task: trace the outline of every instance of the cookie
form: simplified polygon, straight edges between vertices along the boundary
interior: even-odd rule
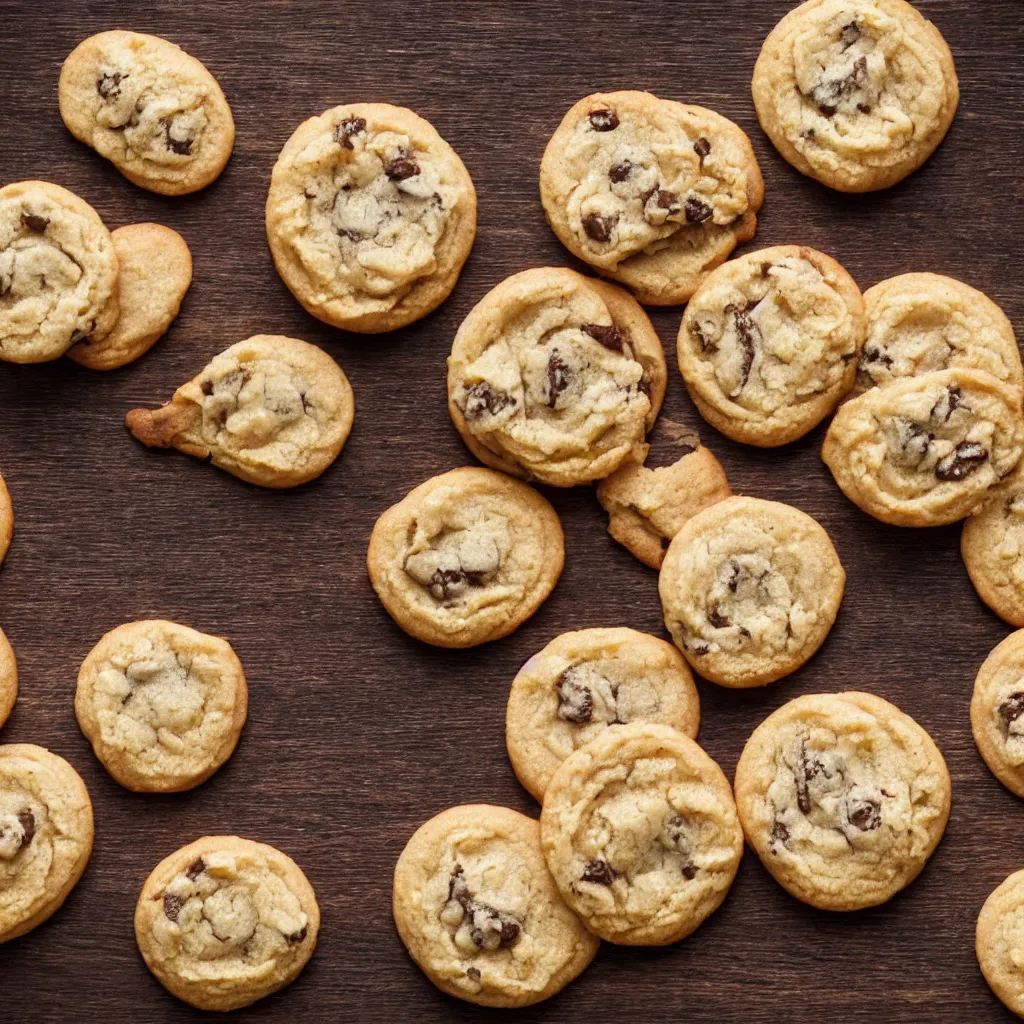
[[[525,663],[512,682],[506,713],[506,741],[511,764],[522,785],[540,802],[556,769],[569,755],[607,730],[610,725],[637,722],[654,722],[668,725],[695,739],[700,721],[699,699],[688,665],[672,644],[629,628],[592,628],[561,634]]]
[[[14,526],[14,514],[12,501],[2,475],[0,475],[0,563],[1,565],[9,549],[13,538]]]
[[[73,345],[85,339],[100,342],[112,331],[118,318],[118,261],[111,235],[94,209],[79,197],[57,185],[40,181],[22,181],[0,188],[0,312],[0,359],[17,363],[39,363],[59,358]]]
[[[168,991],[197,1009],[226,1011],[246,1006],[292,983],[308,963],[316,946],[321,916],[313,888],[292,858],[270,846],[234,836],[204,837],[173,853],[158,864],[142,886],[134,917],[136,941],[148,968]]]
[[[102,341],[84,340],[68,349],[67,356],[90,369],[109,370],[126,365],[147,352],[166,331],[177,315],[192,278],[192,259],[187,244],[176,231],[158,224],[145,223],[120,227],[111,234],[119,265],[119,317],[113,329]]]
[[[569,756],[556,771],[545,793],[541,819],[541,841],[545,858],[564,899],[594,933],[611,942],[628,945],[665,945],[689,936],[723,901],[737,872],[743,849],[743,838],[730,785],[720,768],[694,741],[666,725],[636,722],[609,727]]]
[[[557,993],[584,970],[596,953],[600,941],[588,932],[563,902],[541,855],[538,822],[508,808],[485,805],[462,805],[445,810],[422,825],[411,838],[399,858],[394,872],[393,913],[398,933],[412,958],[433,984],[449,995],[487,1007],[514,1007],[532,1005]]]
[[[842,192],[865,192],[889,187],[916,170],[936,149],[950,126],[959,101],[957,77],[950,49],[935,26],[904,0],[808,0],[784,17],[766,38],[755,66],[752,84],[753,99],[761,126],[784,158],[800,172]]]
[[[0,629],[0,727],[2,727],[9,717],[16,702],[18,691],[17,665],[14,652],[5,634]]]
[[[427,480],[377,519],[370,540],[367,563],[371,583],[388,613],[403,630],[418,639],[442,647],[469,647],[508,635],[530,617],[549,595],[563,570],[564,544],[560,520],[550,503],[531,487],[486,468],[459,468]]]
[[[473,183],[460,158],[429,122],[407,109],[380,103],[356,103],[336,107],[301,124],[284,146],[274,167],[266,207],[266,230],[274,262],[287,287],[308,312],[327,323],[351,331],[374,333],[393,330],[419,319],[439,306],[451,292],[472,246],[476,230],[476,196]]]
[[[889,524],[917,527],[943,525],[962,519],[981,505],[989,489],[1012,470],[1024,451],[1024,424],[1021,419],[1021,390],[978,370],[950,369],[899,380],[850,400],[838,410],[825,437],[821,456],[846,496],[869,515]]]
[[[0,744],[0,944],[34,929],[59,909],[82,875],[91,854],[94,834],[92,804],[82,779],[63,758],[32,744]]]
[[[1010,875],[989,895],[982,908],[977,921],[975,950],[980,967],[988,985],[1005,1006],[1019,1017],[1024,1017],[1024,975],[1020,951],[1024,945],[1024,870],[1018,870]]]
[[[748,136],[733,122],[706,108],[664,100],[645,92],[622,91],[586,96],[569,110],[547,145],[540,167],[540,194],[548,222],[563,245],[602,274],[628,286],[644,305],[676,305],[687,301],[708,271],[722,263],[739,243],[752,239],[763,198],[763,180]]]
[[[78,679],[74,708],[81,728],[100,761],[120,784],[135,791],[174,792],[193,788],[209,778],[232,755],[246,719],[248,696],[243,669],[229,642],[169,621],[150,620],[125,624],[106,634],[83,661]]]
[[[558,486],[569,486],[605,477],[644,442],[645,433],[652,426],[665,394],[667,373],[660,341],[643,309],[625,291],[562,268],[536,268],[508,277],[480,300],[459,327],[448,361],[449,410],[457,429],[474,455],[490,466],[524,478]]]
[[[706,420],[731,439],[761,447],[776,447],[803,436],[830,414],[854,384],[857,358],[865,335],[864,305],[859,289],[848,273],[833,258],[805,246],[783,245],[756,251],[724,264],[707,276],[687,305],[678,336],[678,365],[693,401]]]
[[[220,175],[232,152],[236,132],[230,108],[217,81],[201,62],[163,38],[117,29],[91,36],[78,45],[64,62],[57,87],[61,117],[71,133],[112,163],[128,180],[151,191],[167,195],[180,195],[203,189]]]
[[[827,533],[814,519],[797,509],[781,503],[748,497],[729,497],[696,514],[684,525],[668,547],[658,580],[666,627],[692,667],[703,677],[725,687],[742,688],[765,685],[796,670],[819,649],[835,620],[845,589],[845,573]]]
[[[301,340],[282,336],[258,335],[235,344],[214,358],[194,379],[179,387],[169,403],[158,410],[136,409],[126,414],[125,425],[146,447],[175,448],[213,464],[250,483],[271,488],[291,488],[318,477],[334,462],[348,438],[354,415],[354,400],[350,384],[338,364],[324,351]]]
[[[923,373],[954,368],[974,369],[986,372],[1008,384],[1024,387],[1024,370],[1012,325],[1001,309],[983,293],[955,279],[929,273],[908,273],[882,281],[864,293],[868,332],[858,366],[855,393]]]
[[[982,665],[975,680],[970,709],[972,732],[979,751],[993,774],[1016,795],[1024,797],[1024,629],[1011,634],[995,647]]]

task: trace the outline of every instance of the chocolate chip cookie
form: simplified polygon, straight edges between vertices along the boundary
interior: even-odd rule
[[[1021,418],[1021,391],[984,372],[959,368],[922,374],[873,389],[843,405],[830,425],[821,455],[845,495],[867,513],[884,522],[902,526],[930,526],[947,524],[963,518],[981,505],[989,489],[1013,469],[1024,450],[1024,423]]]
[[[57,359],[73,345],[83,340],[102,341],[113,329],[118,318],[118,260],[111,236],[96,211],[79,197],[57,185],[41,181],[22,181],[0,188],[0,359],[17,363],[35,363]]]
[[[126,414],[125,425],[147,447],[173,447],[201,459],[205,459],[245,481],[270,488],[289,488],[308,482],[323,473],[336,459],[349,435],[354,415],[354,399],[348,380],[338,364],[321,349],[295,338],[259,335],[238,343],[218,355],[193,379],[180,387],[167,405],[158,410],[136,409]]]
[[[1022,966],[1020,952],[1024,942],[1024,870],[1018,870],[1010,875],[989,895],[980,912],[976,927],[976,954],[982,972],[988,985],[1005,1006],[1019,1017],[1024,1017],[1024,970]]]
[[[667,372],[660,341],[643,309],[625,291],[566,269],[536,268],[511,276],[489,292],[472,310],[458,329],[448,361],[449,410],[456,426],[471,451],[486,464],[517,476],[557,486],[570,486],[607,476],[632,452],[643,446],[645,433],[652,426],[665,394]]]
[[[0,944],[34,929],[59,909],[83,873],[91,853],[94,835],[92,806],[86,787],[74,769],[62,758],[38,746],[27,744],[0,745]]]
[[[722,686],[740,688],[765,685],[796,670],[819,649],[835,620],[844,593],[845,573],[828,535],[814,519],[790,505],[748,497],[729,497],[696,514],[681,529],[669,546],[661,569],[659,587],[666,627],[693,668],[702,676]]]
[[[5,634],[0,629],[0,727],[2,727],[9,717],[16,702],[18,691],[18,680],[16,659],[12,648]]]
[[[135,935],[141,954],[152,973],[174,995],[199,1009],[225,1011],[247,1006],[293,982],[314,954],[321,916],[314,891],[300,868],[290,857],[268,845],[233,836],[203,837],[163,859],[144,882],[135,911]]]
[[[611,942],[629,945],[662,945],[677,941],[692,933],[723,901],[736,874],[743,850],[743,838],[730,785],[718,765],[692,740],[666,725],[639,722],[611,726],[569,756],[556,771],[545,793],[541,821],[541,843],[547,863],[566,902],[595,934]]]
[[[752,239],[763,198],[763,181],[749,138],[736,124],[708,109],[661,99],[645,92],[622,91],[586,96],[570,109],[547,145],[540,168],[540,195],[550,226],[563,245],[602,274],[630,287],[642,304],[675,305],[687,301],[707,272],[722,263],[739,243]]]
[[[513,681],[506,711],[506,741],[511,764],[522,785],[541,801],[552,776],[564,759],[614,724],[653,722],[666,724],[695,739],[700,719],[699,699],[688,665],[672,644],[629,628],[593,628],[561,634],[525,663]]]
[[[925,730],[889,702],[864,692],[798,696],[758,725],[745,746],[736,769],[735,790],[738,811],[746,838],[770,873],[788,892],[814,907],[847,912],[884,903],[917,877],[942,837],[950,811],[950,779],[943,757]]]
[[[404,632],[439,647],[469,647],[508,635],[530,617],[549,595],[561,573],[564,561],[563,533],[558,516],[547,500],[527,485],[487,468],[459,468],[432,478],[417,487],[378,518],[372,533],[366,559],[371,583],[387,611]]]
[[[1017,795],[1024,797],[1024,629],[1007,637],[993,649],[982,665],[975,680],[970,712],[972,730],[977,747],[987,765],[1000,782]]]
[[[9,491],[1,474],[0,477],[0,565],[8,553],[13,537],[14,527],[14,511]]]
[[[476,194],[470,177],[458,155],[427,121],[405,108],[378,103],[359,103],[335,107],[302,123],[286,143],[274,167],[266,207],[266,230],[276,268],[287,286],[309,313],[334,326],[365,333],[390,331],[413,322],[435,309],[451,292],[473,244],[476,228]]]
[[[462,805],[445,810],[422,825],[410,839],[395,866],[392,909],[397,930],[411,957],[436,986],[448,994],[482,1006],[513,1007],[530,1005],[554,995],[586,969],[600,945],[563,902],[544,862],[536,821],[507,808],[487,805]]]
[[[678,365],[694,403],[707,421],[734,440],[762,447],[780,446],[803,436],[829,414],[854,384],[857,357],[865,335],[864,303],[857,285],[844,268],[829,256],[804,246],[786,245],[760,250],[728,262],[707,276],[688,303],[678,335]]]
[[[80,43],[65,60],[59,80],[58,97],[61,115],[70,133],[111,161],[129,181],[165,196],[190,193],[205,187],[218,177],[232,153],[235,131],[231,110],[218,83],[201,62],[163,38],[117,29],[92,36]]]
[[[922,165],[945,137],[960,99],[957,78],[950,49],[935,26],[904,0],[808,0],[780,20],[765,41],[753,73],[752,94],[761,126],[786,160],[798,170],[841,192],[862,192],[888,188]]]

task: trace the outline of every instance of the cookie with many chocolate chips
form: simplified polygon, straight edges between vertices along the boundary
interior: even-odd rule
[[[1024,449],[1024,424],[1021,417],[1021,390],[977,370],[951,369],[899,380],[869,391],[842,406],[831,423],[823,445],[822,458],[847,497],[867,513],[884,522],[902,526],[936,526],[958,521],[982,505],[989,490],[1016,466]]]
[[[732,439],[761,447],[781,446],[804,435],[830,413],[854,384],[857,357],[865,335],[864,303],[856,283],[835,260],[809,247],[789,245],[759,250],[728,262],[708,275],[689,302],[680,327],[677,350],[680,370],[694,403],[707,421]]]
[[[957,77],[950,49],[936,27],[904,0],[808,0],[784,17],[766,38],[753,72],[752,93],[760,124],[785,159],[800,172],[843,192],[863,192],[890,187],[918,168],[936,149],[950,126],[959,101]]]
[[[235,131],[231,110],[218,83],[201,62],[163,38],[117,29],[92,36],[80,43],[64,62],[57,91],[61,115],[70,133],[111,161],[129,181],[155,192],[167,195],[189,194],[210,184],[222,171],[233,150]]]
[[[681,529],[669,546],[661,569],[659,587],[666,627],[693,668],[702,676],[722,686],[741,688],[764,685],[795,671],[819,649],[835,620],[844,593],[845,573],[827,533],[814,519],[797,509],[781,503],[746,497],[729,497],[696,514]]]
[[[462,805],[445,810],[422,825],[409,840],[396,864],[393,886],[393,914],[398,933],[414,961],[437,987],[446,993],[482,1006],[513,1007],[530,1005],[554,995],[586,969],[600,945],[563,902],[541,855],[538,822],[508,808],[485,805]]]
[[[526,662],[513,680],[506,711],[506,741],[511,764],[521,783],[540,801],[552,776],[566,757],[616,723],[651,722],[666,724],[695,739],[700,719],[699,699],[688,665],[676,649],[665,641],[629,628],[594,628],[561,634]]]
[[[992,650],[982,665],[975,680],[970,710],[971,725],[976,745],[987,765],[1000,782],[1017,795],[1024,797],[1024,629],[1007,637]]]
[[[724,900],[738,869],[744,844],[730,785],[718,765],[690,738],[663,724],[636,722],[611,726],[569,756],[556,771],[545,792],[541,821],[541,843],[547,863],[565,900],[593,932],[611,942],[629,945],[662,945],[677,941],[692,933]]]
[[[16,938],[41,924],[61,906],[82,875],[91,854],[94,834],[92,804],[82,779],[64,759],[38,746],[27,744],[0,745],[0,943]]]
[[[1020,952],[1024,944],[1024,870],[1018,870],[1007,877],[987,898],[977,918],[975,950],[982,973],[994,994],[1017,1016],[1024,1018],[1024,972]]]
[[[274,167],[266,207],[267,236],[277,270],[292,293],[311,314],[334,326],[365,333],[389,331],[413,322],[436,308],[451,292],[473,244],[476,228],[476,196],[471,178],[457,154],[429,123],[408,109],[376,103],[337,106],[299,126],[283,148]]]
[[[195,378],[180,387],[167,405],[158,410],[136,409],[126,414],[125,425],[147,447],[175,448],[201,459],[206,459],[247,482],[271,488],[286,488],[300,485],[322,474],[336,459],[349,435],[354,415],[354,400],[350,384],[338,364],[324,351],[301,340],[282,336],[256,336],[235,344],[214,358]]]
[[[18,690],[17,664],[14,652],[5,634],[0,629],[0,728],[4,725],[11,713],[17,698]]]
[[[917,877],[942,837],[950,811],[950,778],[941,753],[923,728],[887,701],[865,692],[799,696],[776,711],[757,727],[745,746],[736,769],[735,789],[738,812],[746,838],[773,877],[796,898],[824,910],[850,911],[884,903]]]
[[[564,543],[560,520],[549,502],[531,487],[487,468],[459,468],[427,480],[382,514],[374,526],[366,558],[371,584],[390,615],[403,630],[418,639],[443,647],[468,647],[508,635],[531,616],[549,595],[561,573],[564,561]]]
[[[152,973],[173,995],[199,1009],[226,1011],[246,1006],[292,983],[307,964],[316,946],[321,916],[314,891],[300,868],[290,857],[268,845],[233,836],[202,837],[167,857],[154,869],[142,887],[135,912],[135,935],[141,954]]]
[[[645,312],[626,291],[566,269],[536,268],[508,277],[480,300],[459,327],[448,361],[449,412],[471,452],[490,466],[524,478],[558,486],[569,486],[605,477],[643,444],[645,433],[652,426],[665,394],[667,372],[660,342]]]

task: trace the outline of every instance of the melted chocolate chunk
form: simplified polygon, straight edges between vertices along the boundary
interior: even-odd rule
[[[194,880],[202,873],[206,870],[206,864],[202,857],[200,857],[189,866],[184,873],[189,880]]]
[[[193,140],[189,139],[179,140],[172,137],[171,133],[172,123],[168,118],[161,122],[164,127],[166,147],[177,155],[191,155]]]
[[[117,99],[120,95],[120,84],[128,75],[117,72],[105,72],[97,80],[96,85],[97,91],[103,100]]]
[[[679,198],[677,194],[669,190],[657,186],[644,193],[641,197],[646,207],[671,211],[679,210]]]
[[[166,893],[163,899],[163,910],[166,917],[171,921],[176,923],[179,918],[180,912],[184,902],[181,897],[170,893]]]
[[[580,881],[602,885],[610,886],[616,877],[615,872],[608,863],[600,859],[587,861]]]
[[[299,931],[285,936],[286,940],[289,944],[296,945],[304,941],[308,933],[308,925],[302,927]]]
[[[731,304],[725,307],[724,312],[733,318],[736,326],[736,331],[743,350],[743,358],[740,383],[737,391],[733,393],[737,395],[747,383],[757,347],[762,341],[760,331],[749,312],[756,306],[756,302],[751,302],[744,308]]]
[[[389,160],[385,165],[384,171],[391,180],[400,181],[420,174],[421,170],[419,166],[414,160],[410,159],[405,151],[400,151],[399,155]]]
[[[44,233],[50,223],[49,219],[44,216],[23,212],[21,216],[22,223],[30,230],[37,233]]]
[[[450,880],[448,902],[445,907],[455,904],[462,909],[462,924],[469,918],[471,939],[477,948],[490,951],[512,945],[520,936],[521,926],[515,919],[472,897],[464,876],[462,865],[456,864]]]
[[[617,215],[609,216],[602,216],[592,212],[582,219],[582,225],[587,236],[596,242],[609,242],[612,230],[617,222]]]
[[[865,345],[862,356],[862,363],[866,365],[875,364],[890,367],[893,365],[893,359],[886,351],[873,344]]]
[[[477,982],[481,981],[481,973],[479,969],[474,967],[469,967],[466,972],[466,976],[472,981]]]
[[[963,404],[962,390],[956,383],[948,385],[932,408],[929,416],[933,421],[948,422],[954,411]]]
[[[607,132],[616,129],[619,125],[619,120],[615,112],[611,110],[597,110],[592,112],[588,115],[592,130],[600,132]]]
[[[465,413],[472,420],[486,414],[494,415],[508,407],[516,404],[515,398],[507,393],[493,387],[488,383],[482,380],[467,390]]]
[[[604,326],[596,324],[586,324],[580,329],[607,349],[619,353],[623,352],[625,339],[621,330],[615,325]]]
[[[990,457],[988,452],[980,443],[969,441],[963,441],[958,444],[954,450],[938,462],[935,469],[935,476],[940,480],[958,482],[973,474]]]
[[[703,160],[711,152],[711,145],[708,139],[704,137],[699,137],[693,145],[693,148],[696,154]]]
[[[548,397],[547,403],[548,407],[554,409],[561,394],[568,388],[570,376],[569,367],[556,352],[552,352],[549,358],[547,369]]]
[[[713,207],[696,197],[691,196],[687,198],[685,205],[685,214],[687,222],[693,224],[699,224],[708,221],[713,215]]]
[[[849,817],[850,822],[861,831],[873,831],[880,827],[881,821],[880,804],[875,800],[865,800],[850,808]]]
[[[784,823],[776,819],[773,825],[771,836],[772,854],[778,853],[774,848],[776,844],[780,844],[784,845],[790,840],[790,834],[788,829]]]
[[[576,724],[583,724],[591,720],[593,712],[593,696],[590,688],[577,682],[572,677],[575,671],[571,668],[563,672],[559,679],[556,687],[559,699],[558,716],[563,720]]]
[[[998,706],[998,713],[1008,727],[1020,717],[1024,712],[1024,692],[1015,692]]]
[[[708,620],[712,627],[717,628],[725,628],[731,625],[731,621],[716,608],[708,612]]]
[[[839,102],[849,96],[865,79],[867,75],[867,59],[862,56],[856,60],[848,76],[842,79],[823,82],[815,88],[812,94],[820,112],[827,117],[833,117],[837,110]]]
[[[364,118],[357,117],[347,117],[334,127],[333,136],[335,141],[345,149],[352,150],[353,146],[351,140],[353,136],[363,133],[368,125]]]
[[[612,166],[609,171],[609,178],[614,183],[620,183],[624,181],[631,175],[634,165],[631,161],[625,160]]]
[[[433,594],[440,600],[449,601],[453,596],[452,591],[465,585],[478,586],[482,585],[481,573],[469,573],[462,570],[447,570],[437,569],[432,573],[430,588]]]
[[[36,832],[36,821],[30,808],[25,808],[18,812],[17,818],[23,830],[23,835],[20,842],[20,849],[24,848],[30,844]]]

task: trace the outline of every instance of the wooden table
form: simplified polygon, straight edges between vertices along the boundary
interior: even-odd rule
[[[1019,255],[1024,194],[1024,10],[1013,0],[920,0],[952,45],[961,81],[962,105],[946,142],[920,173],[889,191],[861,197],[837,195],[792,171],[759,130],[748,89],[760,41],[791,5],[790,0],[483,2],[160,0],[146,4],[0,1],[0,179],[52,179],[87,198],[111,227],[152,219],[180,230],[195,255],[195,282],[169,335],[136,365],[104,375],[62,361],[30,368],[0,364],[0,467],[16,503],[16,540],[0,575],[0,620],[19,656],[23,692],[1,740],[42,744],[68,758],[85,778],[96,808],[96,848],[84,879],[54,919],[0,950],[0,1016],[6,1021],[182,1022],[202,1016],[164,992],[140,961],[131,920],[141,881],[165,854],[200,835],[236,832],[289,852],[310,876],[324,910],[320,949],[295,985],[237,1015],[236,1020],[481,1021],[494,1015],[440,995],[408,959],[390,920],[391,869],[406,839],[423,820],[451,804],[482,800],[538,813],[510,771],[503,740],[507,686],[521,663],[560,631],[621,623],[664,636],[654,574],[611,540],[590,488],[547,492],[566,525],[566,573],[538,615],[507,640],[456,653],[414,642],[393,624],[369,587],[363,557],[375,517],[425,478],[472,461],[446,414],[445,361],[455,329],[477,298],[508,274],[534,265],[575,265],[547,228],[537,196],[538,163],[546,140],[572,102],[595,89],[638,88],[716,108],[750,132],[767,184],[757,246],[802,241],[838,257],[863,287],[906,270],[946,272],[986,291],[1020,325],[1024,294]],[[760,691],[735,693],[701,682],[703,745],[731,776],[746,737],[769,712],[801,693],[861,687],[894,701],[934,735],[953,773],[953,811],[946,837],[920,880],[884,907],[847,915],[816,912],[784,893],[748,850],[728,901],[692,938],[667,949],[604,948],[587,972],[556,999],[508,1019],[553,1022],[988,1022],[1010,1018],[984,984],[973,954],[975,917],[988,892],[1024,860],[1024,807],[989,774],[972,743],[967,706],[977,666],[1009,629],[977,600],[958,556],[958,528],[901,531],[864,516],[840,494],[818,456],[823,429],[779,451],[732,445],[699,419],[674,368],[679,309],[652,312],[672,367],[665,415],[699,428],[738,491],[789,502],[815,516],[832,536],[849,576],[846,600],[824,649],[801,671]],[[391,336],[349,336],[306,315],[275,274],[264,236],[263,205],[276,153],[302,119],[353,99],[406,104],[432,121],[466,161],[480,195],[479,239],[453,296],[436,314]],[[250,678],[250,719],[230,763],[197,791],[163,798],[125,792],[101,768],[75,724],[72,699],[79,662],[108,628],[141,617],[166,617],[230,638]],[[126,409],[161,403],[214,354],[237,340],[259,332],[291,334],[324,346],[348,373],[358,401],[354,431],[340,459],[322,479],[289,494],[259,490],[177,453],[146,451],[121,426]],[[238,123],[235,153],[223,177],[198,196],[165,199],[134,186],[64,130],[55,99],[61,61],[83,36],[117,26],[167,36],[204,61],[224,87]]]

